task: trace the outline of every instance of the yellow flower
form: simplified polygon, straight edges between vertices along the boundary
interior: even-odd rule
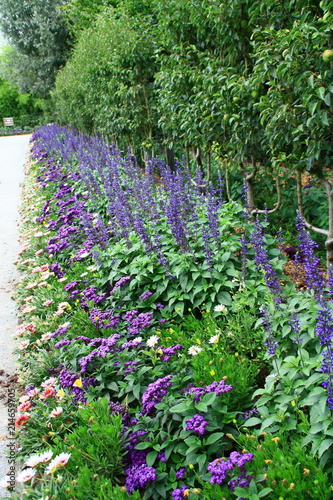
[[[310,470],[306,468],[303,469],[303,474],[306,475],[310,473]]]
[[[81,388],[83,387],[82,381],[79,377],[78,380],[77,378],[73,384],[73,386]]]
[[[200,339],[196,339],[196,343],[199,344],[201,344],[201,340]]]
[[[194,465],[193,464],[189,464],[189,468],[192,469],[194,469]]]
[[[263,461],[267,464],[272,463],[272,460],[265,460]]]
[[[274,437],[276,438],[272,438],[271,440],[276,443],[281,439],[278,437]]]
[[[209,372],[211,376],[214,376],[215,375],[215,371],[213,370],[212,370]]]
[[[64,393],[63,389],[59,389],[57,393],[57,397],[58,396],[64,397],[65,395],[65,391]]]

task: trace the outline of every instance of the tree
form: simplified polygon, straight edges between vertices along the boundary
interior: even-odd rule
[[[121,11],[109,8],[98,15],[93,26],[83,31],[66,66],[58,75],[52,96],[57,115],[61,122],[70,123],[87,132],[98,131],[111,140],[116,141],[124,147],[142,147],[146,149],[152,145],[156,121],[154,117],[154,101],[152,91],[154,83],[155,64],[153,58],[155,44],[154,33],[154,26],[144,18],[134,18]]]
[[[1,17],[0,19],[1,29],[15,50],[11,64],[20,70],[21,76],[21,87],[25,86],[33,93],[43,97],[47,96],[49,91],[53,86],[56,71],[65,63],[69,55],[68,30],[63,20],[60,8],[67,0],[23,0],[19,2],[15,0],[0,0]]]

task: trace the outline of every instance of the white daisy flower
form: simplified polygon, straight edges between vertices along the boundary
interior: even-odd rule
[[[203,349],[201,347],[195,345],[191,346],[188,350],[188,354],[192,355],[193,356],[198,355]]]
[[[148,339],[146,343],[148,347],[153,347],[158,344],[159,340],[160,340],[158,335],[154,335],[152,336]]]

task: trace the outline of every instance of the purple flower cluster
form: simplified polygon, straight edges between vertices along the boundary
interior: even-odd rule
[[[64,326],[62,327],[58,327],[50,336],[50,338],[57,337],[55,336],[63,335],[68,332],[69,328],[70,327]]]
[[[118,288],[126,285],[131,279],[131,277],[130,276],[126,276],[124,277],[123,277],[119,280],[116,283],[112,289],[110,293],[110,296],[112,296]]]
[[[171,495],[172,499],[175,500],[184,500],[184,498],[186,498],[184,494],[185,491],[188,490],[188,486],[181,486],[183,487],[174,489]]]
[[[148,291],[145,292],[141,295],[140,296],[141,301],[143,301],[150,297],[152,294],[153,296],[152,292]]]
[[[86,403],[86,399],[84,396],[85,390],[87,390],[89,386],[96,384],[96,380],[92,377],[88,377],[82,380],[83,388],[73,386],[75,380],[79,378],[79,374],[74,374],[65,368],[63,368],[59,374],[59,381],[61,386],[65,388],[71,388],[71,391],[74,395],[74,404],[78,404],[79,402]]]
[[[157,475],[155,469],[143,464],[138,466],[133,466],[125,470],[127,475],[125,483],[126,488],[128,493],[131,494],[135,490],[142,489],[146,487],[150,483],[156,480]]]
[[[230,454],[229,459],[222,458],[214,460],[213,462],[209,463],[207,469],[211,473],[210,484],[217,484],[221,485],[227,477],[229,471],[234,471],[235,468],[238,467],[243,479],[243,475],[245,464],[252,461],[254,456],[252,453],[245,453],[241,454],[235,451]],[[231,486],[233,488],[232,491],[236,485],[234,482]]]
[[[99,329],[113,328],[118,325],[121,321],[121,317],[118,315],[114,315],[113,310],[103,310],[95,308],[89,309],[89,318],[96,328]]]
[[[176,474],[176,478],[179,480],[184,478],[186,471],[186,469],[185,468],[181,468],[177,470],[175,474]]]
[[[177,354],[179,350],[185,349],[183,348],[185,347],[179,344],[177,344],[172,346],[164,348],[162,346],[161,350],[163,354],[160,359],[164,362],[168,362],[171,358],[171,356],[173,356]]]
[[[155,405],[161,401],[166,396],[168,387],[171,385],[171,380],[174,375],[169,375],[165,377],[158,379],[154,382],[148,385],[148,386],[142,397],[142,413],[144,414],[151,415],[154,409]]]
[[[139,315],[133,318],[130,322],[129,335],[131,336],[138,335],[142,330],[150,325],[152,320],[153,313],[140,313]]]
[[[205,429],[208,424],[209,426],[209,423],[201,416],[197,414],[196,414],[191,418],[186,420],[186,429],[187,431],[191,431],[195,434],[201,436],[205,433]]]
[[[96,358],[105,358],[110,351],[115,347],[120,336],[119,334],[113,334],[109,338],[103,339],[105,338],[100,338],[90,339],[89,345],[94,346],[98,345],[98,348],[87,355],[81,358],[78,363],[81,367],[81,373],[85,373],[87,370],[90,363]]]
[[[200,401],[200,398],[205,394],[214,392],[218,395],[229,391],[232,390],[233,386],[231,385],[227,385],[223,379],[219,382],[215,381],[211,384],[203,387],[191,387],[186,390],[187,395],[188,394],[194,394],[194,401]]]

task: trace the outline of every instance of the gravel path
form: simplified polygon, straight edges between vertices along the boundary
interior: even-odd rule
[[[4,396],[0,399],[0,480],[8,473],[8,458],[5,452],[8,444],[8,409],[4,404],[5,399],[8,399],[8,393],[16,386],[10,381],[15,371],[15,361],[13,353],[14,343],[12,336],[17,324],[15,304],[11,297],[15,283],[18,277],[18,273],[13,263],[17,258],[19,248],[18,239],[19,234],[17,225],[18,209],[20,204],[21,184],[24,178],[24,165],[30,139],[30,135],[0,137],[0,397]],[[4,496],[6,490],[0,488],[0,499]],[[4,386],[9,382],[9,387]]]

